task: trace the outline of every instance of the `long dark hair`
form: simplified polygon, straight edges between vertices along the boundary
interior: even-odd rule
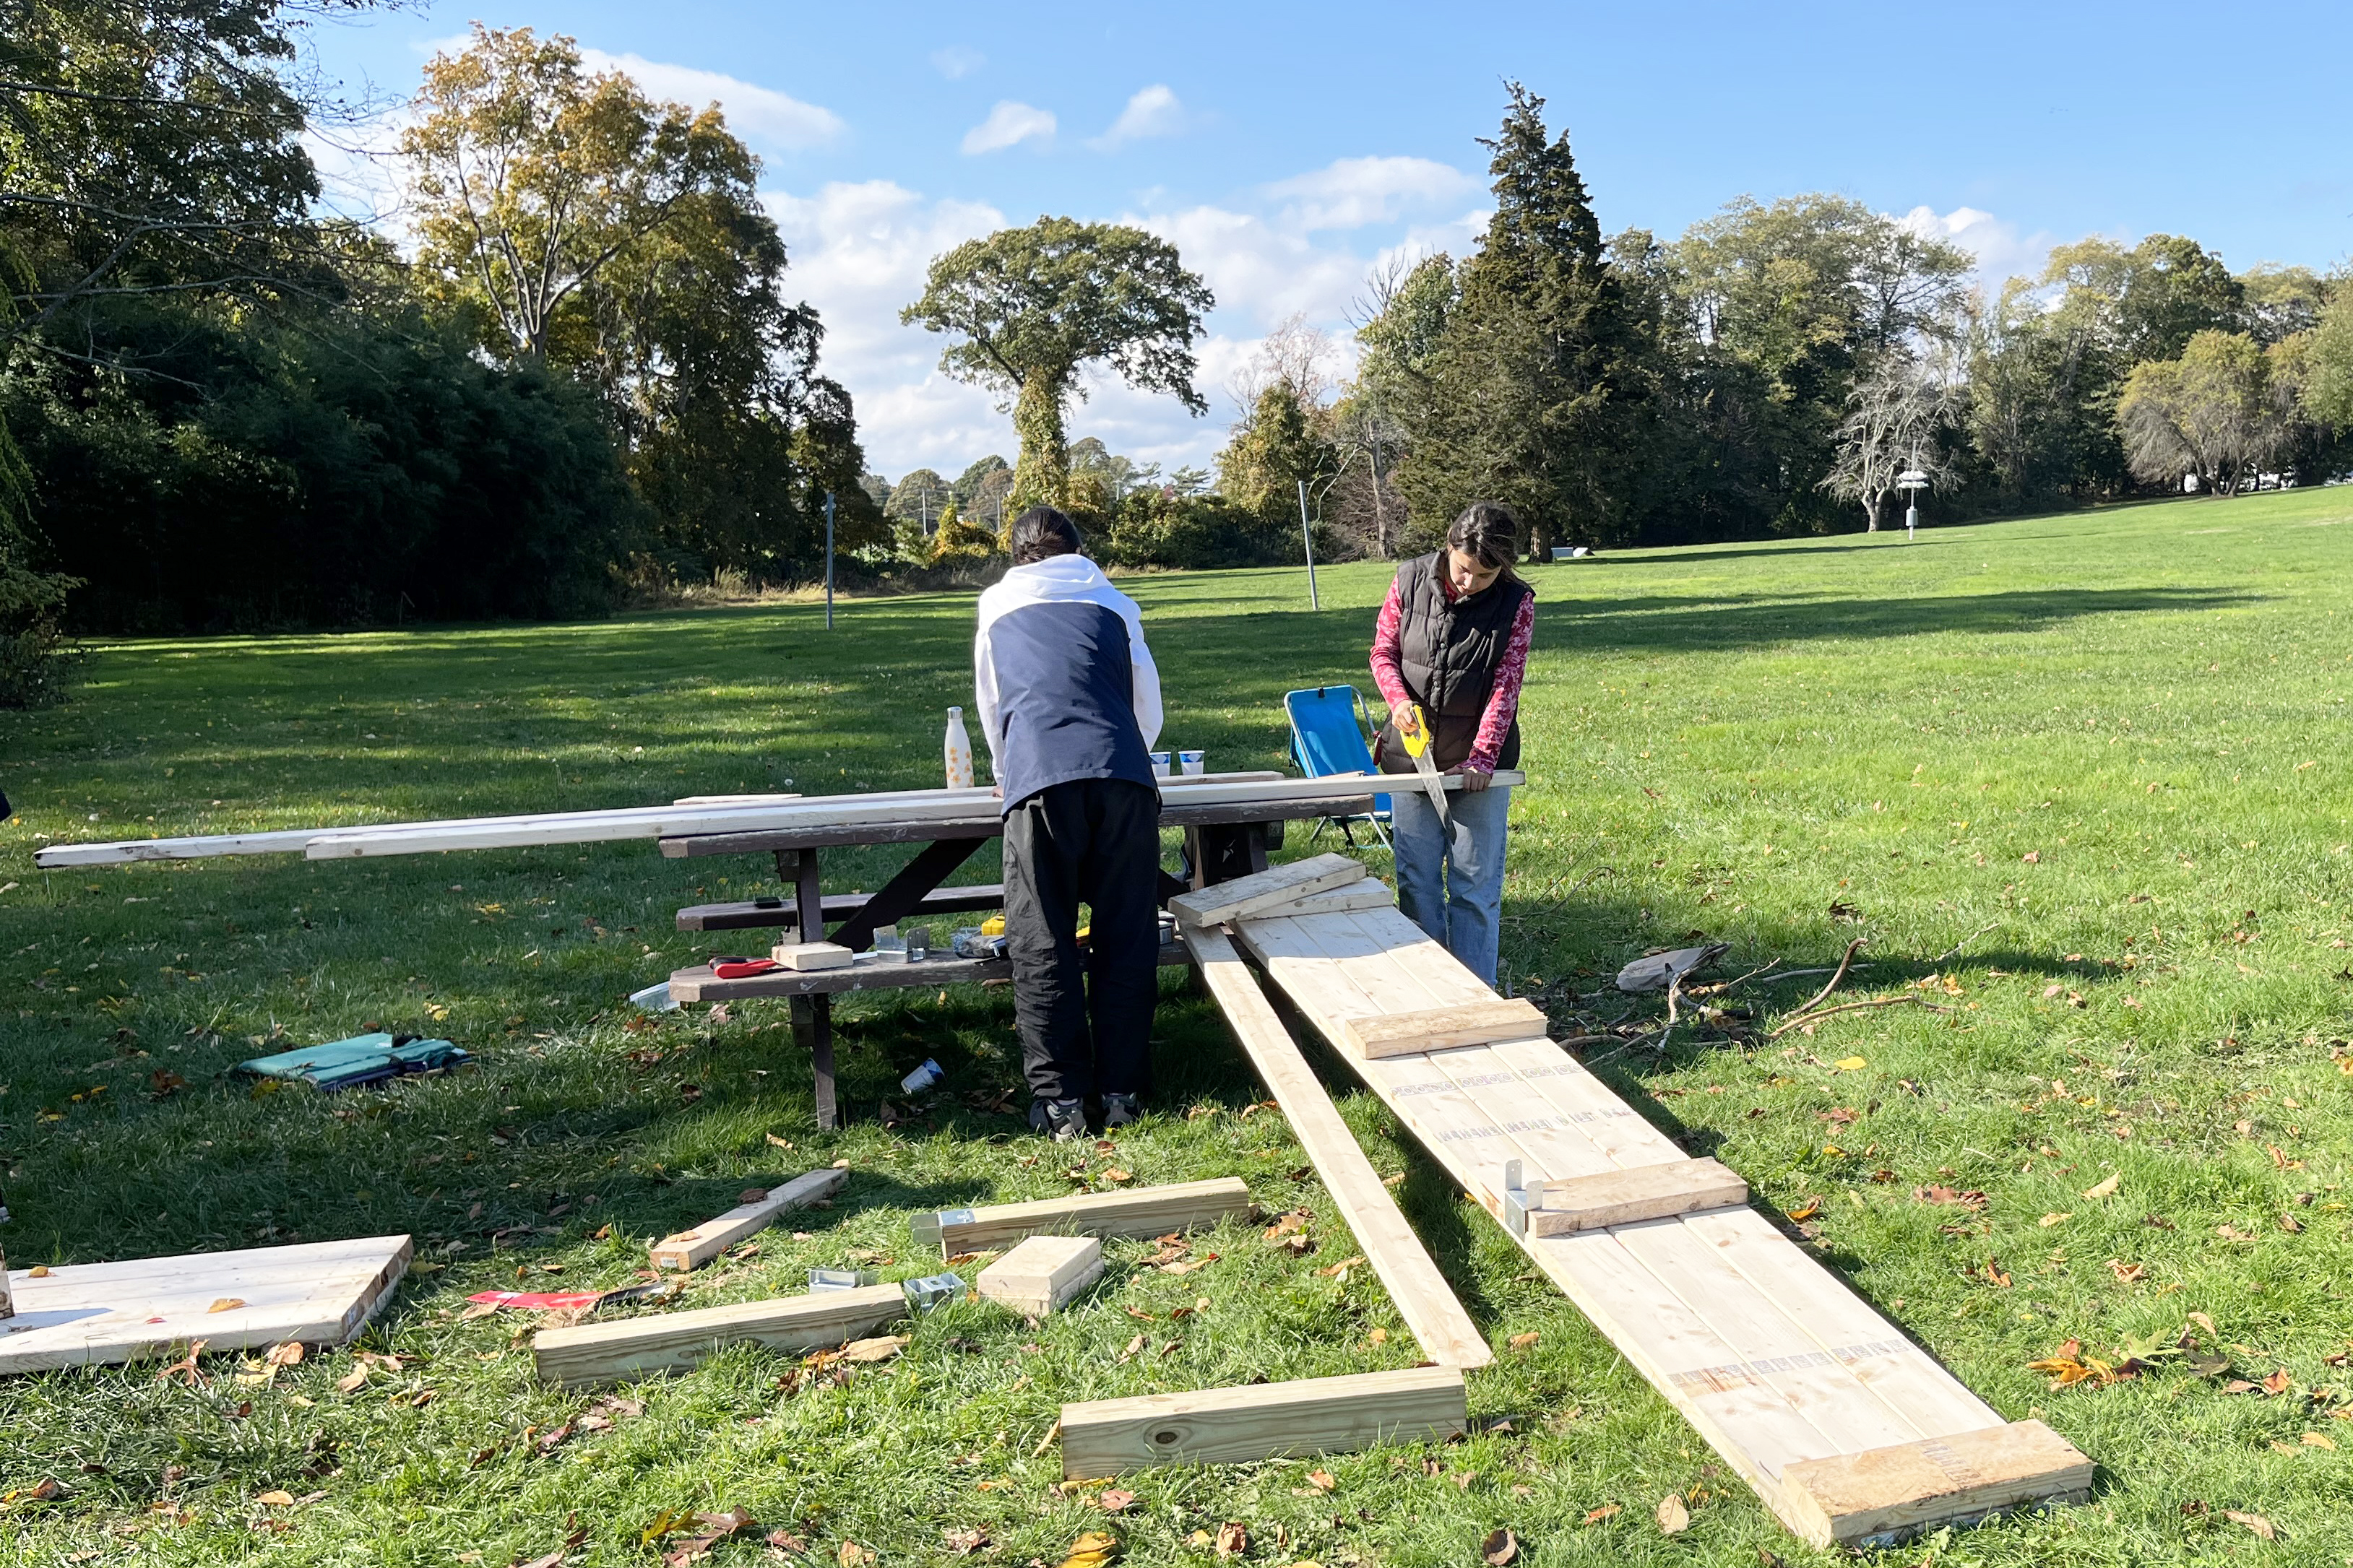
[[[1502,503],[1482,500],[1471,503],[1449,527],[1445,541],[1446,547],[1472,554],[1482,567],[1500,571],[1499,582],[1518,582],[1514,567],[1523,538],[1521,525],[1515,515]]]

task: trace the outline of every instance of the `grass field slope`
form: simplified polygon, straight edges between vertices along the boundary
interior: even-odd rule
[[[640,1017],[623,998],[725,939],[674,931],[677,906],[777,890],[757,861],[664,861],[644,844],[346,862],[214,861],[43,875],[41,842],[642,804],[690,794],[935,784],[943,710],[969,699],[969,595],[848,603],[692,612],[590,624],[114,644],[95,649],[70,706],[0,718],[0,780],[20,814],[0,829],[0,1243],[16,1267],[411,1231],[423,1264],[358,1346],[275,1372],[225,1355],[196,1387],[132,1366],[0,1382],[0,1562],[90,1563],[654,1564],[686,1536],[646,1537],[667,1513],[744,1510],[766,1531],[717,1542],[711,1562],[1060,1563],[1082,1531],[1108,1530],[1127,1563],[1208,1563],[1221,1525],[1245,1525],[1252,1564],[1463,1564],[1508,1527],[1525,1563],[1753,1563],[1811,1558],[1366,1095],[1341,1107],[1501,1357],[1472,1381],[1472,1436],[1449,1448],[1145,1475],[1065,1489],[1049,1434],[1062,1401],[1410,1366],[1414,1349],[1319,1187],[1208,1005],[1169,973],[1157,1033],[1158,1113],[1110,1146],[1070,1153],[1029,1138],[1004,992],[861,996],[840,1008],[848,1129],[814,1132],[807,1068],[777,1004]],[[1541,604],[1505,910],[1506,975],[1567,1033],[1612,1033],[1584,1054],[1630,1104],[1751,1182],[1758,1203],[2010,1418],[2042,1417],[2101,1464],[2093,1501],[1888,1552],[1903,1564],[2325,1563],[2353,1558],[2352,1300],[2353,776],[2353,492],[2318,489],[1901,534],[1627,553],[1533,570]],[[536,1384],[518,1316],[461,1317],[470,1291],[631,1283],[651,1239],[732,1207],[740,1191],[843,1160],[845,1188],[692,1279],[690,1307],[796,1291],[812,1265],[932,1272],[907,1237],[916,1210],[1237,1174],[1267,1214],[1309,1211],[1305,1257],[1240,1224],[1194,1237],[1181,1274],[1154,1242],[1113,1241],[1102,1285],[1036,1328],[977,1301],[923,1319],[903,1355],[843,1373],[745,1349],[611,1401]],[[1215,769],[1281,765],[1283,690],[1356,683],[1386,568],[1326,568],[1317,614],[1296,570],[1134,579],[1167,689],[1167,745],[1205,747]],[[1602,991],[1628,957],[1703,938],[1732,944],[1721,973],[1825,967],[1866,938],[1842,999],[1908,998],[1767,1038],[1825,978],[1751,979],[1654,1048],[1658,1005]],[[334,1096],[257,1092],[227,1073],[242,1058],[378,1026],[451,1037],[482,1058],[462,1076]],[[878,887],[903,850],[834,859],[828,890]],[[877,1110],[926,1056],[949,1070],[934,1100]],[[1691,1522],[1670,1537],[1657,1518],[1671,1493]]]

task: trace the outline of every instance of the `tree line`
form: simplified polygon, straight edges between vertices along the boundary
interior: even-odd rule
[[[818,367],[823,322],[786,292],[786,251],[754,192],[760,164],[715,109],[656,102],[620,72],[589,73],[570,39],[485,28],[428,65],[387,174],[402,187],[406,238],[329,214],[304,138],[356,118],[310,79],[297,48],[301,25],[354,6],[344,0],[14,0],[0,44],[0,693],[25,700],[63,628],[160,632],[427,618],[591,616],[669,581],[733,568],[765,581],[793,580],[822,554],[823,495],[837,490],[841,535],[858,544],[885,527],[858,481],[864,468],[849,395]]]

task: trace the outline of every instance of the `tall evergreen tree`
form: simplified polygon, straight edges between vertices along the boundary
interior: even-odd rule
[[[1409,376],[1413,391],[1400,401],[1411,444],[1398,479],[1422,529],[1440,523],[1475,499],[1501,500],[1523,513],[1535,552],[1565,538],[1615,542],[1630,536],[1638,523],[1630,500],[1644,451],[1642,406],[1654,390],[1655,375],[1611,265],[1566,132],[1550,138],[1542,119],[1544,100],[1514,82],[1499,137],[1487,141],[1497,206],[1478,250],[1461,268],[1459,292],[1434,352]]]

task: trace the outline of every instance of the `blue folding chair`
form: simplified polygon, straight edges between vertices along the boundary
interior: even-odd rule
[[[1374,771],[1375,765],[1367,737],[1374,730],[1365,702],[1353,686],[1340,685],[1294,690],[1286,694],[1282,701],[1292,731],[1291,758],[1304,776],[1316,777]],[[1389,846],[1385,826],[1391,816],[1388,795],[1376,795],[1371,813],[1345,818],[1327,818],[1320,824],[1310,844],[1329,826],[1339,826],[1351,847],[1356,847],[1350,824],[1360,821],[1368,825],[1382,846]]]

